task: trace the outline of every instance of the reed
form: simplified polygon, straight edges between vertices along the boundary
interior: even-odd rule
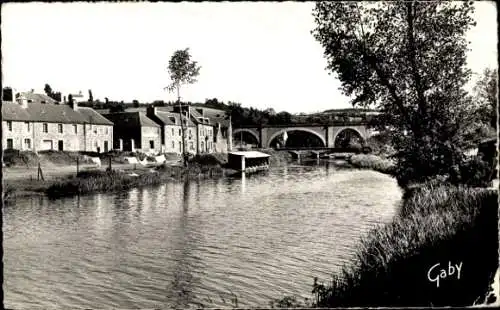
[[[62,180],[56,182],[46,189],[46,194],[52,198],[56,198],[66,196],[80,195],[98,192],[113,192],[127,190],[129,189],[162,184],[167,182],[190,178],[206,178],[219,177],[223,175],[222,167],[214,167],[192,166],[187,169],[183,167],[163,165],[156,169],[131,171],[127,172],[121,171],[100,171],[102,170],[80,172],[77,176]]]
[[[350,157],[348,161],[352,166],[359,168],[365,168],[374,170],[383,173],[394,175],[395,171],[395,164],[392,160],[375,155],[371,154],[355,154]]]
[[[457,186],[432,184],[422,186],[406,195],[399,213],[391,224],[374,229],[360,242],[353,264],[344,267],[341,274],[334,276],[331,283],[319,285],[315,283],[314,289],[317,297],[317,306],[325,307],[404,306],[468,306],[478,302],[487,295],[498,265],[498,201],[498,194],[496,190],[478,189]],[[442,269],[448,268],[448,264],[462,264],[461,278],[457,280],[457,274],[440,280],[440,287],[428,278],[429,269],[439,263]],[[436,274],[429,276],[435,278]]]

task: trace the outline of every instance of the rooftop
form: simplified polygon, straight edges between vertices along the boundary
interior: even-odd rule
[[[145,112],[121,112],[117,113],[103,114],[103,116],[114,123],[119,126],[134,127],[134,126],[149,127],[161,127],[158,124],[146,116]]]
[[[259,158],[270,157],[271,155],[257,151],[238,151],[236,152],[229,152],[230,155],[243,156],[246,158]]]
[[[75,123],[82,124],[86,123],[104,125],[112,125],[114,124],[99,115],[94,109],[79,107],[76,111],[66,104],[52,104],[32,103],[28,103],[26,108],[23,108],[20,104],[13,102],[2,102],[1,110],[3,119],[11,121],[51,122],[52,123]]]

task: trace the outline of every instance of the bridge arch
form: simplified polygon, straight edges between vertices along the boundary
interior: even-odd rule
[[[337,131],[333,138],[333,146],[336,147],[337,147],[338,139],[341,134],[350,133],[348,132],[353,133],[358,136],[361,140],[361,142],[365,142],[367,137],[365,136],[367,135],[356,128],[352,127],[345,127]]]
[[[281,130],[280,130],[270,136],[267,140],[265,144],[266,149],[271,147],[271,142],[280,135],[282,135],[284,131],[285,132],[290,133],[288,132],[299,131],[306,132],[312,134],[320,139],[323,145],[323,146],[327,146],[326,142],[325,137],[314,130],[312,129],[301,127],[290,127],[292,128],[288,128]]]
[[[239,129],[235,129],[232,134],[233,136],[233,140],[239,133],[243,132],[247,133],[254,137],[258,144],[260,143],[260,139],[258,134],[254,131],[250,129],[244,128],[237,128]]]

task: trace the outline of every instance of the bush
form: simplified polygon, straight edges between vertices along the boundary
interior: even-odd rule
[[[336,307],[425,306],[469,306],[488,292],[498,265],[498,193],[492,190],[482,189],[474,189],[460,186],[440,185],[436,182],[416,188],[405,197],[400,213],[391,224],[372,230],[366,238],[362,240],[353,265],[343,267],[342,274],[334,277],[332,283],[325,289],[318,292],[318,306]],[[441,279],[439,288],[427,278],[429,268],[440,262],[442,268],[447,268],[449,261],[453,264],[462,263],[461,277]]]
[[[393,175],[395,170],[395,166],[392,160],[375,155],[371,154],[357,154],[351,156],[348,161],[352,165],[358,168],[367,168],[375,170],[380,172],[389,174]]]
[[[196,155],[189,160],[190,163],[195,163],[199,164],[203,166],[221,166],[226,164],[227,162],[227,154],[215,153],[211,154],[200,154]]]
[[[23,151],[8,149],[3,151],[3,160],[4,164],[8,167],[17,166],[22,166],[33,167],[38,166],[39,158],[36,153],[29,151]]]
[[[474,156],[469,160],[465,162],[459,169],[460,173],[461,183],[477,187],[486,187],[490,186],[493,176],[494,178],[493,170],[490,164],[484,161],[478,156]]]

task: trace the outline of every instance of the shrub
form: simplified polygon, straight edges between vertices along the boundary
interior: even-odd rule
[[[22,166],[33,167],[37,165],[39,161],[39,158],[36,153],[29,151],[23,151],[7,149],[3,153],[3,161],[7,167],[16,166]]]
[[[367,168],[375,170],[384,173],[390,174],[394,174],[395,165],[392,160],[375,155],[371,154],[357,154],[351,156],[348,161],[352,165],[359,168]]]

